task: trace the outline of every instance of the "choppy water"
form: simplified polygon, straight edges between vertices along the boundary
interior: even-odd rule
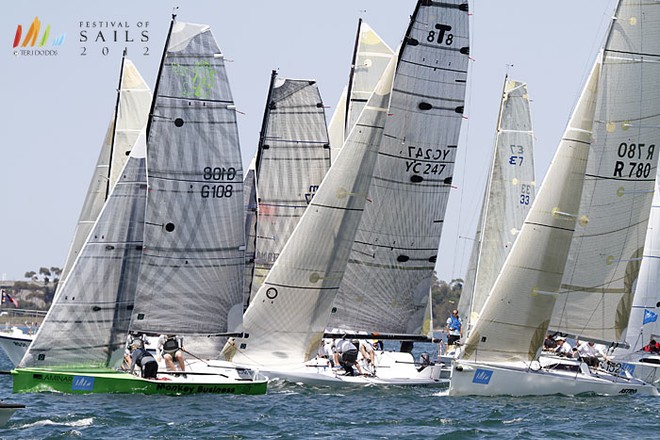
[[[7,402],[27,404],[27,408],[14,414],[6,428],[0,428],[0,439],[100,439],[119,438],[208,439],[438,439],[515,438],[519,439],[610,438],[660,439],[660,399],[640,396],[602,397],[484,398],[474,397],[458,398],[448,397],[444,388],[368,388],[336,390],[306,387],[274,382],[265,396],[239,396],[197,395],[176,397],[133,395],[69,395],[45,393],[33,394],[12,394],[10,376],[0,376],[0,394]],[[9,370],[12,363],[0,352],[0,369]]]

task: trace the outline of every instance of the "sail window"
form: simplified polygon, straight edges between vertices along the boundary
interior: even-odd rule
[[[185,124],[184,123],[183,119],[179,118],[178,118],[176,119],[175,119],[174,123],[176,127],[181,127]]]
[[[410,181],[414,183],[418,183],[423,181],[423,177],[418,175],[413,175],[410,177]]]
[[[168,223],[165,225],[165,229],[167,232],[171,232],[174,231],[175,227],[176,226],[172,223]]]
[[[430,103],[424,102],[420,102],[418,106],[419,109],[422,110],[429,110],[433,108],[433,107]]]
[[[114,246],[110,245],[106,245],[105,249],[108,250],[114,250],[115,248]]]
[[[406,255],[399,255],[397,258],[397,262],[399,262],[401,263],[409,261],[410,257]]]

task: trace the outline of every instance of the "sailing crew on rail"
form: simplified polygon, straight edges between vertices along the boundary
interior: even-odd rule
[[[159,355],[164,359],[168,370],[175,371],[176,369],[172,360],[176,359],[180,371],[185,371],[185,366],[183,354],[183,337],[170,334],[171,335],[161,335],[158,340],[157,351]]]
[[[462,321],[459,316],[458,311],[454,309],[449,317],[446,322],[446,331],[448,336],[447,345],[449,346],[453,345],[462,338]]]
[[[136,365],[140,367],[141,371],[141,377],[155,379],[157,376],[158,368],[158,364],[152,355],[148,352],[144,346],[144,342],[140,339],[135,339],[131,345],[131,362],[129,370],[131,374],[134,372]]]

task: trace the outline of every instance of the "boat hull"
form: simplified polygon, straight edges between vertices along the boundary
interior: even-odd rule
[[[522,363],[492,364],[458,361],[453,362],[449,395],[454,396],[470,395],[491,396],[503,395],[520,396],[553,395],[559,394],[566,395],[592,394],[605,395],[619,395],[634,394],[659,396],[658,388],[635,378],[617,377],[604,372],[591,374],[580,371],[572,371],[550,370],[539,368],[535,370],[528,368]]]
[[[273,379],[280,379],[295,383],[315,386],[350,387],[370,385],[387,386],[449,386],[449,375],[447,369],[441,364],[427,366],[419,372],[412,356],[408,353],[394,352],[376,352],[376,370],[363,375],[346,375],[344,368],[332,368],[327,359],[321,358],[314,359],[304,364],[276,367],[261,367],[261,372]]]
[[[19,368],[11,371],[13,379],[13,391],[17,393],[38,392],[57,392],[77,394],[103,393],[150,394],[177,395],[206,393],[204,394],[247,394],[252,395],[265,394],[267,389],[267,379],[261,376],[257,379],[240,379],[228,378],[221,374],[214,374],[189,372],[184,378],[182,374],[159,373],[157,379],[145,379],[125,372],[108,369],[56,369],[34,368]]]
[[[18,364],[27,350],[33,338],[33,336],[23,333],[19,331],[8,333],[0,333],[0,347],[6,354],[14,366]]]

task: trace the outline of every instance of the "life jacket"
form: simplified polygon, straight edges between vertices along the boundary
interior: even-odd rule
[[[177,339],[175,338],[169,338],[164,342],[163,347],[163,351],[166,352],[171,353],[177,351],[180,347]]]
[[[141,353],[140,354],[136,360],[137,365],[141,366],[139,367],[145,367],[143,366],[150,362],[155,362],[155,360],[151,354],[147,350],[143,349],[137,349],[141,351]]]
[[[450,316],[451,322],[449,329],[451,331],[458,331],[460,332],[462,324],[461,325],[460,319],[452,315]]]

